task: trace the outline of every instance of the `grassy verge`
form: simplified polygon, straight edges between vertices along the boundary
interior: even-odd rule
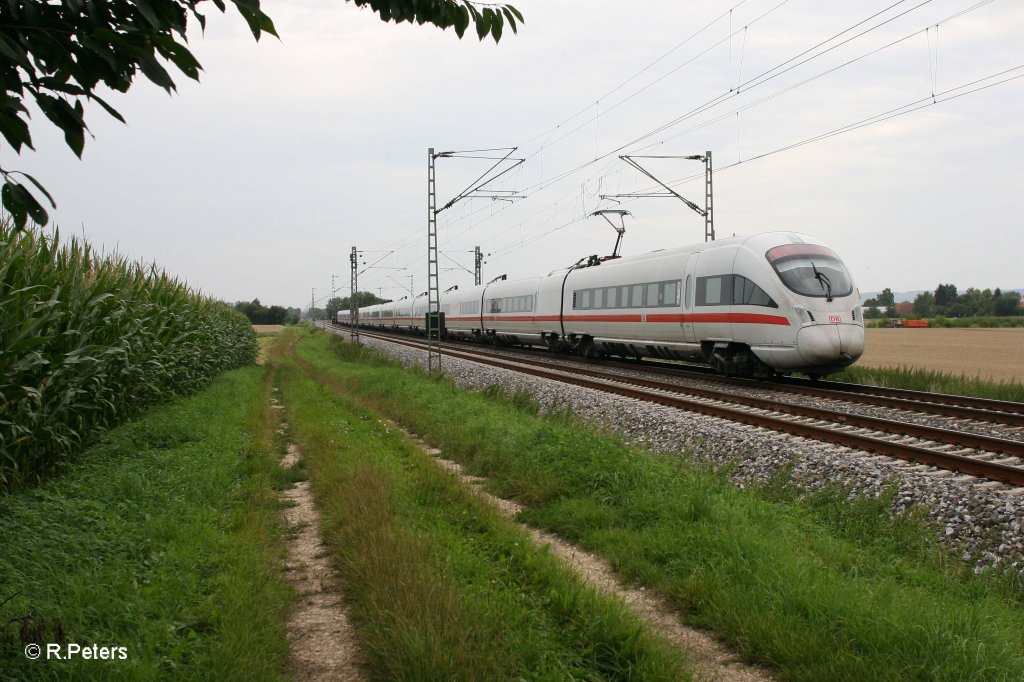
[[[964,375],[953,375],[945,373],[913,368],[871,368],[852,366],[840,373],[829,375],[827,380],[903,389],[1017,402],[1024,402],[1024,384],[1015,381],[995,382]]]
[[[323,518],[323,534],[339,570],[371,674],[378,679],[496,680],[501,679],[679,679],[685,677],[679,657],[647,634],[619,603],[582,586],[578,578],[545,551],[534,548],[526,535],[433,464],[407,437],[343,395],[344,387],[294,356],[295,334],[284,336],[272,355],[292,437],[300,446]]]
[[[1024,327],[1024,316],[990,316],[955,318],[939,317],[926,318],[931,328],[1015,328]],[[865,326],[872,328],[884,328],[888,326],[889,318],[865,320]]]
[[[488,480],[493,491],[529,505],[523,518],[606,556],[623,576],[667,594],[691,622],[716,631],[747,659],[776,668],[786,679],[1018,679],[1024,676],[1024,616],[1020,586],[987,576],[975,577],[947,558],[912,520],[891,520],[880,502],[848,506],[837,492],[798,502],[772,489],[754,493],[738,491],[721,478],[689,468],[678,460],[645,456],[574,422],[571,417],[539,418],[531,402],[493,390],[486,395],[463,392],[447,381],[428,378],[384,362],[368,352],[319,334],[303,339],[298,351],[319,375],[341,387],[356,400],[409,427]]]
[[[233,679],[244,680],[279,679],[287,647],[283,625],[290,592],[281,580],[274,561],[279,541],[278,506],[272,490],[281,474],[273,455],[273,419],[269,412],[270,377],[252,367],[223,374],[205,391],[110,432],[65,475],[22,493],[0,499],[0,679]],[[59,640],[89,646],[125,647],[126,660],[28,660],[23,653],[22,630],[42,644]]]

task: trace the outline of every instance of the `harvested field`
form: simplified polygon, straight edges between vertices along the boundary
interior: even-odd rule
[[[866,330],[865,352],[857,364],[864,367],[915,368],[998,381],[1015,381],[1024,383],[1024,328],[942,328],[908,329],[870,328]]]
[[[284,325],[252,325],[255,332],[258,333],[274,333],[282,331],[285,328]]]

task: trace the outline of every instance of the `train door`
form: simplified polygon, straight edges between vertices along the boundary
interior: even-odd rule
[[[693,313],[696,277],[696,265],[700,253],[690,253],[687,258],[684,266],[683,279],[682,311],[681,322],[684,341],[693,342],[697,341],[693,320]]]

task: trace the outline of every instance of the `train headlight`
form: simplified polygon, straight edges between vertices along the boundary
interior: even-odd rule
[[[794,306],[794,310],[796,313],[802,325],[812,324],[816,321],[812,313],[808,310],[802,307],[798,306]]]

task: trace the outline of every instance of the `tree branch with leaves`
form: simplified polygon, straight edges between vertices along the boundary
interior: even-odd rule
[[[20,154],[24,148],[33,149],[27,101],[32,101],[49,121],[62,131],[66,144],[80,158],[83,153],[87,128],[84,101],[94,102],[119,121],[124,122],[122,115],[95,92],[101,83],[114,91],[126,93],[139,73],[169,93],[175,89],[169,66],[197,82],[202,68],[187,46],[188,21],[193,20],[205,29],[207,18],[202,9],[207,1],[224,14],[229,2],[243,16],[257,42],[263,34],[278,35],[271,19],[262,11],[259,0],[65,0],[56,3],[43,0],[7,0],[0,3],[0,77],[3,81],[3,93],[0,97],[0,131],[11,149]],[[359,6],[369,6],[384,21],[429,23],[444,29],[453,26],[460,39],[472,23],[481,41],[489,35],[500,41],[505,23],[515,32],[524,17],[509,5],[473,3],[466,0],[348,0]],[[43,225],[49,220],[45,203],[55,209],[56,202],[39,181],[25,173],[0,167],[2,204],[20,229],[30,220]]]

